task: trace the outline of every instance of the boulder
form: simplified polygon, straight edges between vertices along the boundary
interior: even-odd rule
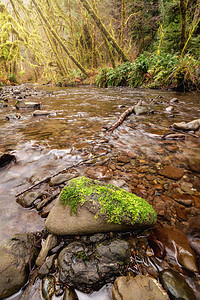
[[[10,162],[15,160],[16,159],[14,155],[8,153],[4,153],[0,152],[0,168],[10,163]]]
[[[71,243],[61,251],[58,257],[59,275],[59,281],[79,290],[85,292],[91,289],[98,289],[107,283],[109,283],[115,280],[115,278],[125,271],[129,263],[129,259],[130,255],[129,250],[129,246],[128,242],[117,239],[111,240],[91,245],[87,245],[83,242],[76,241]]]
[[[32,247],[35,242],[35,235],[30,233],[24,234],[17,234],[12,238],[3,244],[0,248],[0,262],[1,260],[0,269],[0,299],[3,299],[12,295],[20,290],[28,280],[29,273],[28,269],[29,263],[33,262],[38,251],[35,247]]]
[[[55,205],[50,212],[45,223],[46,229],[50,232],[57,235],[69,235],[88,234],[101,232],[118,231],[124,231],[149,227],[155,224],[156,220],[156,214],[151,205],[141,198],[113,185],[101,182],[84,177],[80,177],[70,180],[57,199]]]
[[[118,277],[115,281],[113,287],[112,292],[113,296],[113,300],[141,300],[145,299],[152,300],[169,300],[169,298],[167,294],[163,289],[161,285],[154,278],[143,276],[145,275],[137,275],[136,277],[128,276],[127,277],[123,276]]]

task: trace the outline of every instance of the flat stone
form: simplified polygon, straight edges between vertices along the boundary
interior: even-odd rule
[[[20,108],[27,109],[39,109],[41,108],[41,104],[37,102],[24,102],[24,100],[17,100],[15,104],[15,107],[18,109],[22,109]]]
[[[175,201],[186,206],[191,206],[193,203],[193,197],[190,195],[182,195],[178,193],[177,194],[173,194],[172,197]]]
[[[52,113],[44,110],[36,110],[33,112],[33,116],[37,117],[38,116],[47,116],[51,114]]]
[[[194,200],[194,204],[196,208],[200,208],[200,197],[194,196],[192,196],[193,200]]]
[[[46,258],[49,251],[56,246],[57,246],[58,240],[57,242],[57,237],[55,235],[51,234],[50,233],[42,246],[42,249],[41,249],[39,254],[36,260],[35,264],[38,266],[42,265],[44,262]]]
[[[171,165],[168,166],[162,169],[158,170],[158,174],[171,179],[177,180],[181,179],[184,174],[184,170],[180,168],[171,166]]]
[[[137,275],[136,277],[128,276],[127,277],[123,276],[117,278],[114,283],[112,290],[113,300],[137,300],[141,299],[156,300],[169,300],[169,298],[167,294],[160,284],[158,282],[156,279],[142,275]]]
[[[103,180],[107,180],[111,179],[113,175],[111,170],[106,166],[93,166],[95,167],[86,168],[86,174],[90,177],[94,179]]]
[[[192,156],[188,158],[188,166],[190,170],[195,172],[200,173],[200,156],[194,157],[192,157]]]
[[[45,223],[46,229],[50,232],[57,235],[68,235],[87,234],[103,232],[132,230],[152,226],[156,221],[156,214],[152,207],[143,199],[110,184],[109,185],[83,177],[78,177],[69,181],[67,186],[63,190],[57,199],[55,205],[50,212]],[[64,206],[61,201],[67,190],[70,194],[71,189],[74,190],[74,186],[78,194],[81,198],[81,202],[77,201],[77,208],[76,215],[72,210],[72,209],[69,205]],[[106,208],[101,207],[101,203],[99,200],[103,192],[98,192],[98,189],[106,192],[106,204],[113,206],[112,211],[106,211]],[[130,199],[127,205],[123,209],[123,199]],[[118,202],[117,197],[119,194],[125,197]],[[84,187],[88,192],[90,189],[90,195],[84,194]],[[68,196],[65,200],[70,199]],[[76,198],[74,195],[74,202]],[[80,187],[82,184],[82,190]],[[109,195],[111,196],[109,201]]]
[[[50,186],[56,186],[61,184],[65,182],[70,180],[70,179],[74,178],[74,175],[72,174],[60,174],[56,176],[51,178],[50,182],[49,183]]]
[[[34,201],[39,198],[43,195],[40,191],[30,191],[32,192],[27,192],[22,195],[22,196],[17,198],[16,202],[20,204],[22,207],[27,208],[31,207]]]

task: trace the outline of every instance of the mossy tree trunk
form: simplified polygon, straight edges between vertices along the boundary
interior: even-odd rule
[[[186,37],[187,21],[187,8],[188,0],[180,0],[180,8],[181,24],[181,28],[180,45],[180,50],[182,50],[186,42]]]
[[[82,72],[84,74],[87,76],[88,76],[86,70],[84,68],[77,60],[68,49],[65,44],[64,44],[62,39],[60,37],[55,31],[52,27],[50,23],[47,19],[42,12],[42,11],[38,4],[35,0],[32,0],[32,2],[34,5],[38,14],[43,20],[45,24],[48,29],[52,34],[53,36],[57,41],[64,51],[73,62]]]
[[[87,0],[80,0],[83,5],[88,12],[89,14],[93,19],[96,25],[99,29],[101,33],[105,36],[111,47],[112,47],[115,49],[119,56],[124,62],[128,61],[128,59],[125,54],[123,50],[118,44],[114,38],[109,32],[106,28],[105,26],[98,15],[97,15],[95,11]]]

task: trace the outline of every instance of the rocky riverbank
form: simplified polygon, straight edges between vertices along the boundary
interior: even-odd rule
[[[146,200],[153,207],[157,214],[157,224],[145,230],[130,230],[126,232],[101,232],[71,235],[50,233],[46,229],[31,238],[31,242],[26,242],[27,238],[23,237],[20,243],[19,237],[15,237],[1,247],[1,261],[9,254],[14,252],[16,256],[10,255],[11,259],[9,266],[15,261],[23,266],[23,270],[18,273],[24,274],[19,284],[15,285],[14,277],[19,277],[12,271],[0,277],[5,284],[0,283],[2,299],[14,293],[25,284],[29,275],[30,282],[15,299],[69,299],[76,299],[78,291],[89,292],[100,289],[106,284],[114,284],[112,290],[112,297],[109,289],[107,295],[108,299],[136,299],[140,297],[152,299],[156,294],[157,299],[200,299],[200,279],[199,275],[200,259],[200,232],[199,228],[200,218],[200,183],[199,130],[183,134],[177,133],[177,136],[170,139],[162,139],[153,147],[153,152],[144,152],[144,147],[131,148],[127,147],[120,135],[125,128],[110,137],[104,137],[104,146],[108,143],[115,145],[109,149],[105,147],[93,147],[90,156],[86,156],[81,163],[75,164],[59,174],[48,179],[17,197],[17,202],[25,208],[37,211],[42,218],[46,219],[53,207],[58,201],[58,196],[69,180],[82,176],[98,180],[107,184],[111,184]],[[135,128],[135,116],[126,121],[131,131]],[[40,254],[32,257],[32,249],[40,249]],[[27,249],[25,256],[21,250],[21,244]],[[2,271],[10,269],[4,266]],[[189,149],[188,144],[194,146]],[[184,139],[180,137],[184,134]]]

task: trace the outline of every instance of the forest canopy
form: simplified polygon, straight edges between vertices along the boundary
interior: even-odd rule
[[[199,89],[200,81],[199,77],[200,37],[200,0],[137,0],[133,1],[127,0],[39,0],[5,0],[0,2],[0,36],[1,40],[0,49],[0,80],[4,83],[16,82],[22,76],[28,81],[37,81],[41,76],[47,82],[51,82],[62,85],[66,85],[74,82],[78,83],[84,80],[89,84],[97,73],[97,85],[102,86],[125,85],[137,87],[143,85],[153,88],[162,87],[168,87],[180,90],[188,90]]]

